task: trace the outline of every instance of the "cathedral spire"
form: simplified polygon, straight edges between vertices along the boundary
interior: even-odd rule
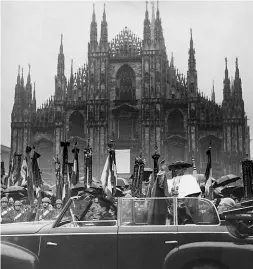
[[[155,14],[154,1],[152,1],[152,10],[151,25],[151,40],[154,40],[155,36]]]
[[[238,62],[238,58],[236,58],[236,63],[235,61],[236,67],[235,73],[234,86],[234,95],[237,99],[239,99],[237,98],[242,99],[242,91],[241,80],[239,72]]]
[[[35,81],[34,84],[33,95],[33,99],[35,102],[36,98],[35,85]]]
[[[235,75],[235,79],[239,79],[240,76],[239,75],[238,60],[237,56],[236,59],[236,68]]]
[[[171,56],[170,67],[174,68],[174,58],[173,53],[172,51]]]
[[[24,86],[24,82],[23,73],[23,66],[22,68],[22,74],[21,81],[21,85]]]
[[[190,31],[190,47],[188,52],[189,56],[188,61],[188,69],[187,73],[188,89],[190,95],[192,96],[196,96],[198,88],[197,83],[198,85],[197,76],[196,63],[195,54],[195,50],[193,45],[192,30],[191,28]]]
[[[95,48],[97,44],[97,25],[96,21],[95,8],[95,4],[93,4],[93,8],[92,21],[90,27],[90,43],[92,48],[95,49]]]
[[[230,80],[228,75],[227,62],[227,58],[225,58],[225,77],[223,81],[223,98],[224,100],[229,98],[230,96],[231,98]]]
[[[36,111],[36,99],[35,86],[35,81],[34,84],[33,95],[33,99],[32,103],[33,101],[33,107],[35,113]]]
[[[106,17],[105,4],[104,2],[104,7],[103,16],[101,24],[101,32],[100,41],[100,45],[102,45],[106,46],[108,42],[108,31]]]
[[[27,85],[31,84],[30,68],[31,66],[29,63],[28,65],[29,69],[28,70],[27,83]]]
[[[57,72],[57,76],[59,77],[64,76],[65,65],[64,63],[65,59],[63,58],[65,58],[63,52],[63,34],[61,34],[61,41],[60,48],[58,56]]]
[[[104,6],[103,17],[103,21],[106,21],[106,15],[105,8],[105,4],[104,2]]]
[[[61,53],[63,54],[63,34],[61,34],[61,39],[60,52]]]
[[[17,81],[17,85],[20,85],[20,64],[18,67],[18,72]]]
[[[190,31],[190,36],[191,34],[190,41],[190,46],[188,54],[189,53],[188,67],[188,71],[193,72],[196,70],[196,65],[195,54],[195,50],[193,46],[192,30],[191,28]]]
[[[71,59],[71,69],[70,80],[69,81],[71,86],[72,86],[74,82],[73,69],[73,59]]]
[[[32,101],[32,86],[31,82],[30,67],[31,67],[29,63],[28,65],[28,69],[29,67],[28,72],[27,78],[26,89],[26,102],[29,107]]]
[[[227,62],[227,58],[225,58],[225,79],[229,79],[228,76]]]
[[[151,38],[151,34],[150,23],[148,9],[148,3],[146,0],[146,7],[145,16],[144,23],[143,38],[144,42],[146,42],[150,40]]]
[[[214,102],[215,102],[215,95],[214,86],[214,82],[213,80],[213,85],[211,97],[211,101]]]
[[[159,19],[160,15],[159,8],[159,1],[157,1],[157,6],[156,19]]]
[[[163,31],[161,21],[159,9],[159,1],[157,1],[157,8],[155,24],[155,29],[154,31],[156,44],[157,43],[161,46],[159,47],[164,49],[165,47],[165,46],[163,34]]]

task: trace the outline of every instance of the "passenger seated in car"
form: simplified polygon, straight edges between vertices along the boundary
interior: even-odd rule
[[[192,218],[192,216],[189,209],[185,203],[181,203],[180,205],[179,203],[178,210],[178,225],[194,224],[194,222]]]
[[[100,203],[101,209],[100,208],[100,212],[99,216],[100,214],[99,220],[115,220],[115,216],[113,215],[109,212],[110,208],[110,205],[105,203]]]
[[[90,208],[85,217],[86,222],[87,221],[98,220],[100,218],[101,206],[99,203],[99,201],[97,197],[95,198],[94,198],[93,202]]]
[[[219,214],[223,213],[224,211],[233,209],[235,206],[236,205],[234,200],[232,198],[226,197],[227,198],[222,198],[217,208]]]

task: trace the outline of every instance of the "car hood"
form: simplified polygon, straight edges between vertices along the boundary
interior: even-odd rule
[[[2,224],[0,228],[1,230],[1,235],[9,235],[30,234],[34,234],[38,232],[44,227],[48,225],[50,226],[54,223],[51,221],[49,222],[30,222],[18,223],[14,223]]]

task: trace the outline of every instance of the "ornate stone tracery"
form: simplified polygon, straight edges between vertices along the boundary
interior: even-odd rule
[[[111,57],[128,57],[141,56],[141,52],[142,44],[141,39],[137,37],[126,27],[115,37],[117,38],[113,39],[109,46],[110,46],[109,52]]]

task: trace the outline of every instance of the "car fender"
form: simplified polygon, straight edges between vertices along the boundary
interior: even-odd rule
[[[39,268],[39,262],[38,258],[35,254],[28,250],[18,245],[8,242],[1,242],[1,265],[3,269],[10,269],[8,268],[17,269],[35,269]]]
[[[196,242],[182,245],[168,253],[164,261],[163,269],[173,268],[180,269],[191,268],[191,264],[201,261],[204,263],[215,263],[217,266],[217,268],[227,268],[231,269],[235,268],[246,269],[251,269],[253,262],[253,245],[249,245],[236,243],[232,242]]]

